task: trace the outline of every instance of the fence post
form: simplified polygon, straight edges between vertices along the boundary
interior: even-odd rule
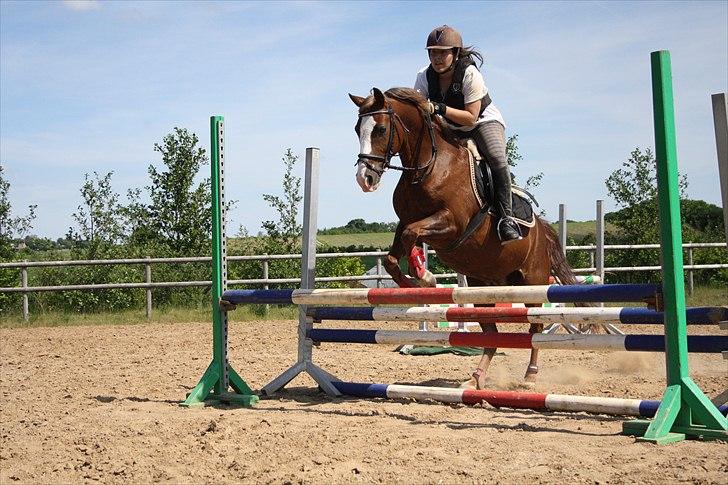
[[[561,244],[563,254],[566,255],[567,233],[566,211],[566,207],[563,203],[559,205],[559,240]]]
[[[693,295],[694,287],[693,269],[691,267],[688,271],[688,293],[691,297]],[[693,248],[688,246],[688,266],[692,267],[693,263]]]
[[[376,284],[377,288],[380,288],[382,284],[382,261],[381,257],[377,257],[376,262],[376,276],[377,274]]]
[[[604,223],[603,200],[596,200],[596,240],[595,263],[596,273],[601,279],[601,283],[605,284],[604,259],[605,257],[604,250],[605,230]]]
[[[149,286],[146,290],[146,317],[148,320],[151,319],[152,313],[152,291]],[[151,265],[149,261],[151,258],[148,256],[146,256],[147,261],[145,264],[145,280],[147,284],[151,284],[152,280],[151,275]]]
[[[24,321],[29,321],[29,310],[28,293],[23,291],[22,301],[22,305],[23,317]],[[28,287],[28,277],[27,266],[23,266],[21,269],[21,285],[24,289]],[[27,259],[23,261],[27,263]]]
[[[269,275],[269,263],[267,259],[263,259],[262,263],[263,279],[268,281]],[[270,305],[265,303],[264,308],[264,313],[267,317],[269,314]],[[266,282],[264,285],[264,289],[268,290],[270,285]],[[269,253],[264,253],[265,257]]]

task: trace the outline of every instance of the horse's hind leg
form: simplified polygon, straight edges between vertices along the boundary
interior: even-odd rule
[[[538,371],[538,349],[532,349],[531,350],[529,364],[527,368],[525,373],[524,380],[528,382],[534,382],[536,379]],[[544,324],[530,324],[529,331],[531,335],[542,332],[544,328]],[[535,304],[530,304],[526,307],[535,307],[541,305]]]
[[[469,380],[461,384],[460,388],[475,389],[485,389],[485,381],[488,368],[497,350],[496,348],[484,348],[481,359],[471,377]],[[481,323],[480,326],[484,334],[499,332],[495,323]],[[490,305],[475,305],[478,306],[493,306],[492,304]]]
[[[535,382],[538,371],[538,349],[532,349],[531,350],[529,363],[524,376],[524,380],[527,382]],[[515,271],[508,276],[507,281],[509,285],[517,286],[527,284],[535,284],[531,279],[525,276],[521,270]],[[543,324],[530,324],[529,331],[531,335],[542,332],[544,327]],[[534,303],[524,305],[528,308],[533,307],[541,307],[542,304]],[[547,276],[540,275],[536,281],[539,283],[545,278],[547,282],[548,275]]]

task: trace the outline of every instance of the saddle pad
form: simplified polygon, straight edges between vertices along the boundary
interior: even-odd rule
[[[528,199],[519,193],[514,186],[512,193],[512,205],[513,217],[519,225],[529,228],[533,227],[535,223],[534,211]]]
[[[535,224],[534,212],[529,200],[529,196],[521,189],[512,185],[512,203],[513,217],[518,224],[526,228],[532,228]],[[490,212],[494,214],[491,201],[486,200],[485,194],[489,194],[489,190],[483,187],[483,178],[480,174],[480,170],[476,163],[475,156],[469,148],[467,151],[469,164],[471,188],[481,210],[488,207]]]

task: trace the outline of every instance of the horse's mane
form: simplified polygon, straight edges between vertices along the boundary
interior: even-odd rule
[[[429,113],[428,101],[424,96],[414,89],[405,87],[394,87],[384,92],[385,96],[393,98],[405,103],[415,106],[425,118]],[[439,128],[441,135],[445,140],[453,145],[458,146],[459,143],[447,123],[443,121],[440,117],[432,116],[431,119],[435,126]]]

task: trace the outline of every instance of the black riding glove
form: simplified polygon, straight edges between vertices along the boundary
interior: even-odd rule
[[[436,103],[430,102],[430,110],[431,114],[443,116],[444,118],[446,110],[447,106],[443,103]]]

